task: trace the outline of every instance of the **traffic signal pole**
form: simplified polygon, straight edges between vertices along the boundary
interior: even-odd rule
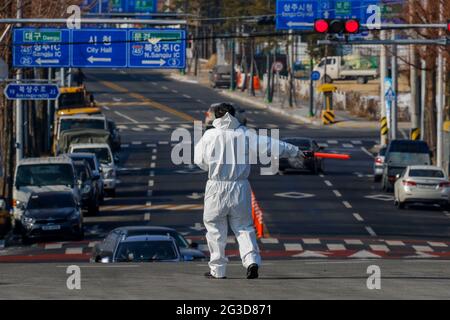
[[[15,141],[16,151],[16,165],[23,157],[23,128],[24,130],[23,123],[23,107],[22,100],[18,99],[20,100],[16,100],[16,137]],[[22,19],[22,0],[17,0],[16,3],[17,8],[16,17],[19,21]],[[17,83],[21,83],[23,75],[23,70],[20,68],[17,69],[16,77]],[[20,27],[22,25],[19,23],[17,23],[17,27]]]
[[[381,119],[385,119],[387,117],[386,102],[385,96],[386,92],[385,83],[385,79],[387,76],[387,51],[385,46],[383,45],[380,52],[380,95],[381,115]],[[387,145],[389,133],[385,134],[381,129],[380,131],[380,143],[383,147],[383,145]],[[380,34],[380,39],[385,40],[386,38],[386,31],[382,30]]]
[[[399,77],[398,68],[397,46],[395,43],[392,48],[391,66],[392,74],[392,87],[395,93],[391,108],[391,118],[392,123],[390,133],[391,131],[391,139],[393,140],[397,139],[398,127],[398,75]],[[396,32],[394,29],[391,36],[394,42],[396,37]]]

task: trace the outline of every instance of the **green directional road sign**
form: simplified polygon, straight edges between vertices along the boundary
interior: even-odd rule
[[[23,42],[32,42],[36,43],[47,42],[61,42],[62,38],[62,31],[39,31],[29,30],[23,32]]]

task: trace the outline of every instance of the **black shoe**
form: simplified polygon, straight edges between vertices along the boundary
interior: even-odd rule
[[[215,277],[209,272],[205,273],[204,276],[208,279],[226,279],[226,277],[223,277],[219,278]]]
[[[247,279],[257,279],[259,277],[258,272],[259,267],[258,266],[257,264],[251,264],[247,269]]]

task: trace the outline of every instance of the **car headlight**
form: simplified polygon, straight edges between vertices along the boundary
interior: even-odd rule
[[[71,220],[79,220],[80,218],[80,214],[79,210],[75,210],[71,215],[69,218]]]
[[[91,191],[91,186],[89,185],[85,185],[82,190],[83,195],[84,194],[92,192]]]
[[[107,179],[115,178],[115,171],[113,169],[109,169],[111,170],[104,171],[104,177]]]
[[[29,225],[34,224],[36,220],[33,218],[25,216],[22,216],[22,223],[25,225]]]

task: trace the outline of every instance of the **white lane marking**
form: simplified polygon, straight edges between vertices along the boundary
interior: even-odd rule
[[[342,202],[343,204],[346,208],[351,209],[352,207],[352,206],[348,201],[344,201]]]
[[[184,94],[183,93],[183,97],[188,98],[186,99],[191,99],[192,97],[188,95]]]
[[[340,244],[327,244],[328,250],[333,251],[342,251],[346,250],[346,247],[344,245]]]
[[[144,129],[149,129],[149,126],[147,125],[138,125],[139,128]]]
[[[279,240],[275,238],[261,238],[260,241],[265,244],[278,244],[279,242]]]
[[[328,187],[332,187],[334,185],[328,180],[323,181],[325,182],[325,183]]]
[[[151,214],[150,213],[146,213],[144,216],[144,220],[146,221],[150,221],[151,219]]]
[[[392,246],[405,246],[405,243],[403,241],[393,240],[387,240],[385,241],[387,245]]]
[[[361,214],[355,213],[353,215],[357,221],[362,222],[365,220],[359,215]]]
[[[236,238],[232,236],[228,236],[227,239],[227,244],[235,244],[236,242]]]
[[[319,174],[319,177],[324,178],[325,177],[324,174]]]
[[[154,196],[153,195],[153,190],[148,190],[147,192],[147,196],[150,197]]]
[[[328,146],[328,144],[326,143],[318,143],[319,146],[325,148],[329,147]]]
[[[157,145],[153,143],[151,144],[147,144],[147,147],[152,148],[156,148],[157,146]]]
[[[361,147],[361,150],[369,156],[369,157],[374,158],[374,155],[364,147]]]
[[[173,93],[176,94],[179,92],[176,90],[172,90]]]
[[[150,177],[154,177],[155,176],[155,172],[154,171],[150,171]]]
[[[149,207],[153,206],[152,205],[152,203],[153,202],[150,201],[146,202],[146,206]]]
[[[159,84],[155,82],[152,82],[152,86],[153,85],[155,86]]]
[[[134,141],[133,140],[132,145],[142,145],[142,142],[140,141]]]
[[[154,180],[149,180],[148,185],[149,187],[153,187],[154,185]]]
[[[352,140],[351,143],[355,145],[361,145],[362,143],[362,141],[358,140]]]
[[[353,148],[355,147],[351,144],[344,143],[343,146],[345,148]]]
[[[152,153],[156,154],[157,153],[157,149],[153,149],[152,152]]]
[[[340,143],[336,140],[328,140],[327,143],[330,144],[337,144]]]
[[[156,165],[153,161],[150,166],[151,168],[155,168],[156,166]]]
[[[109,111],[111,109],[107,106],[103,106],[102,108],[105,110]]]
[[[141,128],[132,128],[132,131],[138,132],[142,132],[145,130]]]
[[[166,129],[158,126],[159,127],[155,127],[154,130],[159,131],[159,132],[166,131]]]
[[[415,251],[420,252],[433,252],[434,250],[434,249],[428,246],[414,245],[416,246],[412,246]]]
[[[286,251],[303,251],[303,246],[300,244],[290,243],[286,243],[284,244],[285,250]]]
[[[341,198],[342,196],[342,194],[337,190],[333,190],[333,193],[337,196],[335,197]]]
[[[159,141],[158,143],[161,145],[167,145],[170,143],[167,141]]]
[[[82,254],[83,252],[83,248],[68,248],[65,250],[65,254],[67,255]]]
[[[321,244],[321,243],[320,239],[312,238],[305,238],[303,239],[302,239],[304,244]]]
[[[197,102],[203,104],[207,104],[205,102],[199,99],[197,99]]]
[[[91,248],[95,247],[95,245],[96,245],[100,242],[98,241],[91,241],[93,242],[89,242],[88,247]]]
[[[428,242],[429,245],[433,247],[440,247],[445,248],[443,247],[448,247],[448,245],[442,242],[430,242],[432,241]]]
[[[123,113],[117,111],[113,112],[117,115],[122,117],[132,122],[133,123],[139,123],[139,122],[132,118],[128,116],[123,114]]]
[[[385,245],[370,245],[370,248],[374,251],[379,251],[388,252],[391,250]]]
[[[348,245],[363,245],[363,242],[361,240],[347,239],[349,240],[344,240],[344,242]]]
[[[153,161],[157,159],[157,156],[155,155],[153,155],[151,159],[153,160]]]
[[[164,90],[168,90],[168,87],[164,86],[160,87]]]
[[[193,126],[190,124],[182,124],[181,127],[187,129],[191,129]]]
[[[121,148],[128,148],[131,146],[128,144],[123,144],[122,143]]]
[[[161,124],[158,126],[165,129],[170,129],[171,127],[171,125],[167,125]]]
[[[377,236],[375,232],[370,226],[366,226],[365,228],[368,233],[372,236],[375,237]]]
[[[63,244],[61,243],[47,243],[49,244],[45,244],[44,249],[47,250],[57,249],[61,249]]]

